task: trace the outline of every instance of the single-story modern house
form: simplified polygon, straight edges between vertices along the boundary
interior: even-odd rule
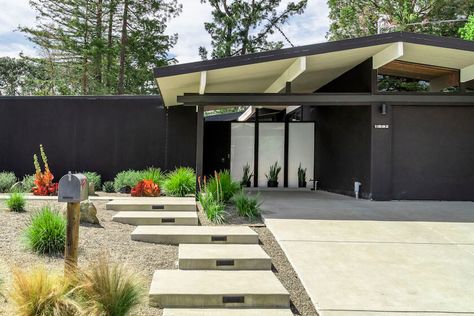
[[[317,44],[228,58],[176,65],[155,69],[155,76],[166,107],[195,107],[197,112],[196,167],[198,174],[209,173],[216,169],[230,169],[233,176],[239,180],[244,165],[248,164],[255,174],[253,186],[266,186],[270,166],[277,162],[282,168],[279,178],[279,187],[294,187],[298,185],[297,169],[301,164],[311,179],[317,180],[320,189],[346,194],[354,194],[354,182],[361,182],[360,192],[362,196],[376,200],[407,199],[474,200],[474,42],[419,34],[397,32],[360,38]],[[250,107],[233,121],[228,119],[204,121],[204,111],[231,106],[244,106]],[[415,92],[404,92],[409,86],[416,86]]]
[[[306,170],[308,188],[313,186],[312,180],[318,181],[318,189],[350,195],[354,195],[354,182],[361,183],[360,196],[376,200],[410,199],[453,200],[474,200],[474,41],[398,32],[206,61],[174,65],[155,69],[155,77],[162,96],[42,97],[0,97],[0,170],[13,170],[19,176],[33,172],[32,153],[37,151],[40,143],[45,145],[53,169],[58,176],[72,169],[99,171],[106,181],[123,169],[152,166],[169,169],[182,165],[195,167],[198,175],[212,174],[214,170],[229,169],[233,177],[240,180],[245,164],[254,172],[253,187],[266,187],[269,169],[276,161],[281,168],[277,185],[282,189],[298,186],[298,166]],[[235,106],[248,106],[245,111],[211,117],[205,116],[205,111]]]

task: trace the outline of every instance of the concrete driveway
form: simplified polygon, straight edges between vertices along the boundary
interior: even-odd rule
[[[364,315],[388,315],[474,315],[474,202],[437,202],[417,201],[373,202],[322,192],[300,192],[262,192],[265,223],[275,236],[301,280],[321,316]]]

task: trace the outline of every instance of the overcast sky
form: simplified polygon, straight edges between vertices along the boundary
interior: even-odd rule
[[[198,46],[205,46],[210,48],[210,36],[204,29],[204,22],[211,19],[209,6],[201,4],[199,0],[181,0],[183,11],[179,17],[172,20],[168,25],[167,34],[179,33],[178,43],[170,52],[181,63],[200,60],[198,53]],[[30,55],[37,55],[37,51],[21,32],[13,31],[19,26],[35,25],[35,14],[30,8],[27,0],[0,0],[0,56],[8,56],[15,57],[21,52]],[[321,42],[325,41],[325,36],[329,25],[327,4],[325,0],[308,0],[309,4],[303,15],[291,18],[288,24],[283,26],[283,30],[296,46]],[[274,34],[274,40],[284,40],[280,34]],[[282,5],[286,4],[290,0],[283,0]]]

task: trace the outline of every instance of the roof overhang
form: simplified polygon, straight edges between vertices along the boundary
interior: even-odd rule
[[[311,93],[366,60],[372,58],[374,70],[380,68],[395,60],[455,69],[459,69],[461,82],[466,82],[474,79],[474,42],[421,34],[397,32],[366,37],[304,46],[220,59],[155,68],[155,77],[166,106],[180,105],[177,97],[188,93],[209,94],[218,93],[277,93],[284,90],[286,82],[292,82],[291,90],[295,93]]]

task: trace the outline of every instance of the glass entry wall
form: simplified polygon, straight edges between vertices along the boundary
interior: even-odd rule
[[[247,164],[251,165],[250,166],[251,173],[253,173],[254,167],[254,155],[255,133],[255,123],[231,123],[231,151],[230,170],[232,178],[236,181],[240,182],[243,175],[243,167]]]
[[[276,161],[281,168],[278,178],[278,187],[284,187],[284,176],[285,140],[285,123],[274,123],[259,123],[258,158],[258,187],[267,187],[267,179],[265,174],[269,175],[270,166],[275,164]]]
[[[288,187],[298,187],[298,168],[301,164],[302,169],[306,169],[306,176],[307,186],[310,186],[309,180],[313,179],[314,171],[314,143],[315,126],[314,122],[301,122],[297,123],[289,123],[288,130]]]

